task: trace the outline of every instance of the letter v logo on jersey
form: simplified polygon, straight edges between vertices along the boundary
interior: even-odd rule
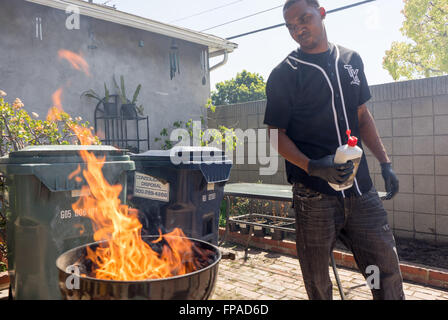
[[[359,69],[353,69],[352,65],[344,65],[344,68],[347,69],[347,70],[349,74],[352,79],[351,85],[360,85],[360,80],[358,76]]]

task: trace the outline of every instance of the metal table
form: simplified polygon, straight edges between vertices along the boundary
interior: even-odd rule
[[[226,228],[224,237],[220,244],[226,241],[228,235],[230,222],[239,222],[242,217],[246,218],[249,216],[264,216],[259,214],[250,213],[247,215],[236,217],[230,217],[231,198],[236,197],[263,200],[281,201],[288,202],[292,202],[292,187],[288,185],[260,184],[255,183],[235,183],[231,184],[227,184],[224,188],[224,196],[227,202],[226,211]],[[247,260],[248,249],[254,226],[260,226],[290,232],[295,232],[295,229],[271,225],[267,226],[257,222],[245,221],[245,222],[250,228],[246,243],[244,260]],[[337,270],[334,258],[333,251],[330,256],[332,267],[341,297],[342,300],[345,300],[345,296],[343,290]],[[288,219],[295,220],[291,218],[287,218],[275,217],[278,219]]]

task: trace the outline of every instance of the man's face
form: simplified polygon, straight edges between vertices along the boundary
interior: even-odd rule
[[[299,43],[301,48],[309,51],[314,49],[325,40],[325,30],[322,21],[323,18],[320,13],[319,8],[311,6],[304,0],[295,3],[284,12],[284,18],[288,29],[293,39],[298,43]]]

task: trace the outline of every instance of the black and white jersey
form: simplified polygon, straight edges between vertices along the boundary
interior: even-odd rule
[[[286,129],[286,134],[294,142],[301,152],[311,159],[318,159],[331,154],[335,154],[337,147],[347,143],[346,129],[350,129],[352,136],[358,137],[358,147],[363,148],[358,123],[358,107],[367,102],[371,97],[369,87],[364,72],[364,67],[361,57],[354,51],[329,43],[329,51],[317,54],[307,54],[299,49],[292,52],[272,71],[268,79],[266,88],[267,102],[264,123],[274,127]],[[353,194],[361,195],[372,187],[372,183],[369,173],[365,154],[363,154],[356,178],[353,187],[342,192],[338,192],[331,188],[327,182],[317,177],[310,176],[304,171],[286,160],[286,171],[289,183],[300,182],[317,191],[325,194],[346,196]]]

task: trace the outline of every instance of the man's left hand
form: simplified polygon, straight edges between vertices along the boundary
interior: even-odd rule
[[[384,179],[385,183],[385,186],[387,194],[383,199],[385,200],[389,200],[391,199],[398,193],[399,189],[399,181],[395,173],[392,168],[391,163],[382,163],[381,166],[382,175]]]

